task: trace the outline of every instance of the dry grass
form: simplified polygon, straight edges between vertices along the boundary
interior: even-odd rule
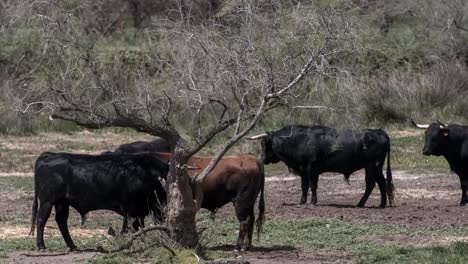
[[[66,134],[52,133],[45,133],[34,136],[8,136],[0,137],[0,173],[7,176],[11,173],[31,173],[33,170],[33,165],[36,159],[41,153],[46,151],[83,153],[94,154],[106,151],[113,150],[121,144],[132,142],[139,140],[143,140],[147,141],[153,138],[144,134],[137,134],[133,135],[127,134],[105,133],[96,133],[86,130],[70,135]]]

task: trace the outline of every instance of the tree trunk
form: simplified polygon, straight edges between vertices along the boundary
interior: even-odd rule
[[[196,193],[192,187],[192,183],[187,171],[183,166],[189,158],[186,151],[176,145],[170,163],[168,179],[168,207],[167,218],[169,226],[172,232],[173,239],[185,247],[194,248],[198,245],[199,240],[196,228],[195,216],[199,208],[197,201]]]

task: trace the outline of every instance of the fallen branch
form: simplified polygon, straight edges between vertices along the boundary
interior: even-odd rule
[[[191,253],[197,258],[197,263],[200,263],[200,259],[201,260],[199,256],[194,252]]]
[[[168,246],[161,240],[159,242],[161,246],[168,250],[173,256],[177,256],[176,255],[175,251]]]
[[[107,250],[101,247],[97,249],[102,253],[114,253],[129,249],[130,249],[133,244],[133,241],[144,234],[149,232],[152,231],[156,230],[165,232],[166,234],[170,234],[170,232],[168,228],[161,226],[152,226],[141,229],[132,235],[131,235],[130,239],[125,243],[116,249],[113,249]],[[168,247],[161,243],[164,248]],[[175,252],[171,250],[171,253],[175,254]]]

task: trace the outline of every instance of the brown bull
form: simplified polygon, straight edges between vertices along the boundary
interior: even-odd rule
[[[201,186],[203,193],[203,199],[201,207],[210,210],[213,214],[218,209],[230,202],[234,205],[236,216],[240,223],[239,236],[237,241],[236,248],[240,250],[245,250],[249,249],[252,243],[253,228],[255,219],[254,212],[254,207],[257,196],[260,192],[260,198],[258,206],[259,212],[256,223],[258,236],[260,233],[264,219],[264,212],[265,208],[264,201],[264,184],[265,178],[263,164],[257,160],[256,156],[248,154],[248,155],[227,156],[222,158],[212,171],[203,179]],[[188,161],[188,165],[200,168],[195,170],[189,170],[189,174],[192,176],[199,174],[210,162],[212,158],[192,156]],[[171,157],[171,153],[158,153],[161,159],[169,161]]]

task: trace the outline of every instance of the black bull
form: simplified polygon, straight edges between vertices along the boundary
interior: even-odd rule
[[[246,250],[251,247],[254,222],[254,205],[257,197],[260,193],[260,198],[258,203],[259,213],[257,220],[257,233],[259,234],[263,224],[264,218],[264,183],[265,175],[262,163],[257,160],[256,156],[248,154],[246,155],[224,156],[210,173],[206,177],[201,184],[203,195],[203,201],[201,207],[209,210],[214,214],[218,209],[231,202],[233,203],[236,215],[240,223],[239,235],[236,247],[241,250]],[[144,142],[140,141],[126,144],[119,147],[115,152],[138,153],[141,151],[147,151],[155,153],[162,160],[168,161],[172,158],[172,153],[164,153],[167,149],[168,144],[161,140],[157,140],[158,144],[153,144],[157,141],[149,142]],[[210,162],[212,158],[192,156],[186,164],[198,169],[191,169],[188,173],[192,176],[202,171]],[[126,218],[124,218],[123,228],[127,226]]]
[[[294,125],[285,127],[277,131],[263,134],[249,139],[262,139],[262,159],[265,164],[275,163],[282,161],[293,171],[301,176],[302,197],[300,203],[302,204],[306,202],[309,187],[312,193],[311,202],[314,206],[317,202],[317,187],[319,175],[324,172],[335,172],[344,174],[346,180],[355,171],[364,168],[365,172],[366,189],[364,194],[357,206],[363,208],[377,181],[381,195],[380,207],[385,207],[387,203],[387,195],[391,206],[393,201],[393,185],[390,164],[390,139],[384,131],[379,129],[347,130],[339,131],[335,129],[322,126],[298,126]],[[381,172],[387,155],[387,179]]]
[[[151,210],[157,219],[161,217],[160,207],[166,202],[166,193],[158,178],[163,177],[168,173],[168,165],[151,154],[139,154],[135,155],[117,154],[92,155],[61,153],[53,153],[45,152],[40,155],[35,164],[35,196],[33,204],[31,234],[34,232],[34,228],[37,223],[37,249],[46,249],[43,238],[44,228],[54,205],[56,212],[56,221],[60,231],[68,247],[72,250],[76,248],[69,233],[67,222],[69,214],[69,206],[75,208],[83,217],[88,211],[104,209],[113,211],[125,216],[144,218]]]
[[[449,164],[451,170],[459,176],[462,194],[460,205],[468,205],[468,199],[467,193],[468,185],[468,126],[463,126],[455,124],[447,125],[439,122],[428,125],[419,125],[413,122],[414,125],[420,128],[428,128],[425,132],[425,142],[423,150],[423,155],[444,156]]]

